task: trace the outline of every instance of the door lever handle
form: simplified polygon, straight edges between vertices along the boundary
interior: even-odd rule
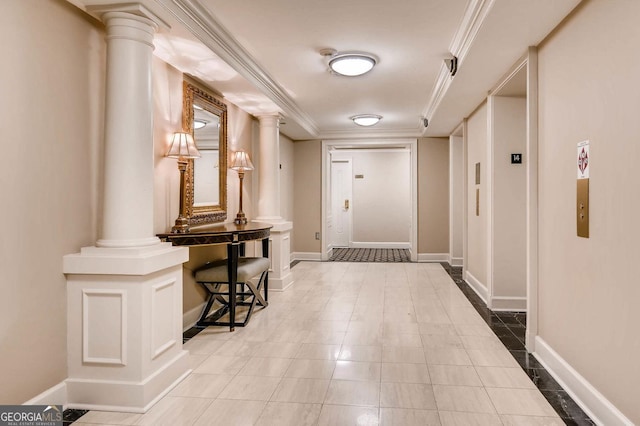
[[[349,201],[350,200],[346,199],[344,201],[344,209],[345,211],[349,209]]]

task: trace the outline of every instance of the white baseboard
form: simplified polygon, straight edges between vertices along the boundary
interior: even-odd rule
[[[351,248],[373,248],[394,249],[410,249],[411,247],[409,242],[351,242],[350,244]]]
[[[463,266],[463,262],[464,260],[463,258],[451,257],[450,258],[450,265],[453,266],[459,267]]]
[[[26,402],[22,405],[62,405],[66,407],[68,401],[66,383],[62,382],[50,388]]]
[[[290,257],[292,262],[296,260],[300,261],[321,261],[322,259],[321,253],[317,252],[292,252]]]
[[[491,298],[491,311],[507,311],[522,312],[526,312],[527,308],[527,301],[526,297],[499,297],[495,296]]]
[[[287,275],[281,278],[273,278],[269,277],[269,284],[268,288],[269,292],[282,292],[288,289],[294,284],[294,280],[292,274],[288,273]]]
[[[321,260],[328,260],[332,257],[333,251],[333,247],[329,247],[325,253],[324,255],[325,257],[322,256],[322,253],[321,256]]]
[[[488,290],[486,286],[485,286],[468,271],[466,273],[465,280],[469,285],[478,295],[486,304],[488,300]]]
[[[188,311],[183,314],[183,331],[187,330],[195,325],[199,319],[206,302],[203,303]]]
[[[533,354],[544,367],[583,410],[596,424],[610,426],[618,425],[633,426],[633,423],[623,414],[608,400],[543,340],[540,336],[536,336],[535,341],[535,351]]]
[[[449,263],[449,254],[447,253],[418,253],[418,257],[417,261],[420,262],[445,262]]]

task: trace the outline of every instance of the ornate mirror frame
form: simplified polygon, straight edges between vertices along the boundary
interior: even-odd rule
[[[202,87],[191,81],[185,79],[183,83],[183,129],[194,137],[194,104],[219,117],[220,126],[219,141],[219,205],[194,206],[194,191],[195,187],[194,174],[194,159],[188,159],[185,181],[185,192],[183,201],[185,208],[185,215],[190,226],[225,221],[227,217],[227,106]]]

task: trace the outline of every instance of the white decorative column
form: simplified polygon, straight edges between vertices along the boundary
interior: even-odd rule
[[[256,221],[269,223],[273,225],[270,238],[270,255],[272,266],[269,277],[269,288],[280,292],[293,284],[293,278],[290,269],[290,233],[293,226],[292,222],[284,220],[280,214],[280,174],[279,119],[278,114],[258,116],[260,129],[259,150],[259,190],[258,213]]]
[[[258,116],[260,133],[260,147],[259,190],[258,215],[257,220],[268,222],[278,222],[283,220],[280,214],[280,196],[279,192],[280,186],[279,169],[280,165],[279,156],[279,119],[278,115],[264,115]]]
[[[162,20],[147,7],[138,4],[128,3],[87,8],[102,18],[106,26],[107,45],[103,221],[99,239],[94,247],[83,247],[80,253],[64,256],[63,271],[67,276],[68,378],[65,382],[69,408],[138,412],[145,412],[189,373],[188,353],[182,349],[182,263],[188,260],[188,248],[174,248],[170,243],[162,243],[153,233],[153,117],[152,86],[152,54],[154,33]]]
[[[106,98],[105,115],[104,201],[102,236],[96,244],[100,247],[136,247],[156,244],[160,242],[153,234],[153,107],[151,90],[153,38],[157,25],[151,20],[125,12],[108,12],[101,15],[107,30]]]

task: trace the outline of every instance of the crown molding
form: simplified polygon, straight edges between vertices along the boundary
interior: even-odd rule
[[[151,20],[161,31],[169,31],[171,27],[167,21],[166,11],[158,6],[157,0],[133,0],[131,1],[123,0],[65,0],[69,3],[75,6],[98,20],[102,21],[102,15],[108,12],[121,12],[128,13]]]
[[[459,27],[454,37],[450,46],[450,51],[454,56],[458,57],[458,65],[463,62],[468,52],[493,5],[496,0],[471,0],[468,5]]]
[[[471,0],[468,4],[460,24],[454,36],[449,49],[452,55],[458,58],[458,67],[459,69],[467,55],[478,33],[490,11],[495,1],[496,0]],[[423,116],[430,120],[433,116],[443,98],[444,98],[453,80],[446,65],[444,63],[441,67],[435,83],[433,92],[424,110]],[[427,128],[422,130],[422,135],[426,134]]]
[[[430,120],[432,118],[440,103],[445,96],[452,81],[453,77],[451,77],[447,67],[443,65],[440,70],[432,93],[428,103],[424,111],[423,116]],[[424,128],[421,133],[423,135],[427,132],[427,128]]]
[[[339,130],[328,130],[322,131],[317,138],[328,140],[339,139],[347,139],[352,140],[358,138],[366,139],[369,138],[386,138],[390,139],[403,138],[417,138],[421,137],[420,131],[417,127],[413,129],[399,129],[395,130],[381,129],[369,129]]]
[[[196,0],[155,0],[163,4],[169,12],[196,37],[245,78],[253,84],[281,109],[289,119],[296,121],[304,130],[314,137],[318,137],[319,133],[318,127],[307,113],[303,111],[278,83],[264,70],[250,54],[221,23],[214,18],[211,13]]]

